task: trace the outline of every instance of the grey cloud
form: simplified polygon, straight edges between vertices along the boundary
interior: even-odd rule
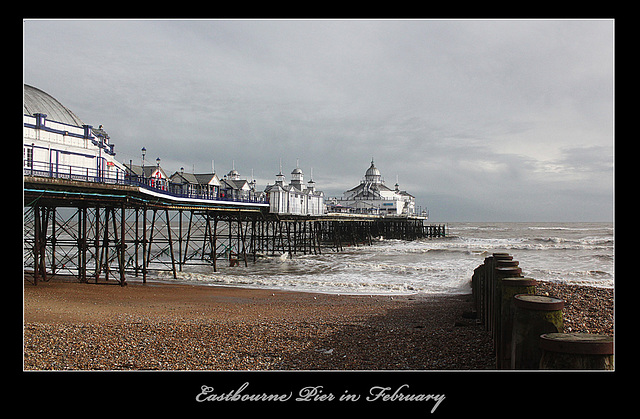
[[[138,159],[142,145],[171,169],[208,170],[213,159],[219,172],[229,171],[233,159],[243,175],[249,176],[252,168],[260,182],[272,182],[281,158],[286,172],[292,170],[298,157],[306,175],[312,166],[317,186],[333,196],[358,183],[373,156],[388,183],[394,184],[397,174],[401,187],[417,197],[419,205],[428,206],[434,219],[539,220],[569,217],[567,209],[583,198],[590,211],[580,213],[575,219],[611,219],[612,167],[606,157],[613,154],[613,21],[478,20],[466,21],[442,20],[283,20],[53,21],[27,20],[24,25],[24,81],[47,91],[89,123],[106,125],[121,160]],[[505,206],[501,195],[514,194],[525,203],[521,208]],[[595,190],[592,181],[605,178]]]

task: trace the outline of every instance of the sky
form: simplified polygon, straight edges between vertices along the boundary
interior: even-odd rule
[[[287,182],[298,161],[307,182],[312,172],[316,187],[328,197],[338,196],[359,183],[373,159],[389,188],[398,185],[416,197],[416,205],[428,210],[431,221],[614,221],[614,20],[364,20],[34,20],[23,21],[23,82],[49,93],[88,124],[105,127],[120,162],[140,164],[142,146],[147,150],[146,162],[160,157],[164,171],[211,172],[213,165],[220,176],[235,168],[243,178],[255,178],[260,189],[274,183],[281,164]]]

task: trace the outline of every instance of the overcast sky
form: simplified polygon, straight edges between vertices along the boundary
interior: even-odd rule
[[[140,148],[147,147],[147,161],[161,157],[161,164],[170,174],[184,166],[185,171],[210,172],[213,159],[219,176],[228,172],[232,165],[247,179],[252,171],[261,188],[274,181],[281,162],[288,181],[298,158],[307,182],[312,168],[316,187],[335,197],[360,182],[373,157],[388,186],[396,184],[416,197],[417,205],[428,208],[432,221],[613,221],[614,91],[614,22],[610,20],[95,20],[25,20],[24,25],[24,82],[51,94],[88,124],[105,126],[120,161],[140,164]]]

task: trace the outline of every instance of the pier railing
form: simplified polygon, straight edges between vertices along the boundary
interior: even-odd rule
[[[578,333],[564,333],[563,318],[564,300],[555,297],[536,294],[536,279],[524,277],[517,261],[507,253],[494,253],[485,259],[483,264],[476,268],[472,277],[472,291],[476,321],[484,326],[492,338],[496,359],[496,369],[533,370],[543,369],[566,370],[578,369],[587,370],[596,369],[613,370],[613,339],[605,335]]]
[[[172,197],[235,202],[244,202],[264,204],[269,202],[251,197],[236,197],[223,193],[214,194],[203,192],[195,192],[179,184],[173,183],[166,179],[161,180],[143,177],[118,170],[113,171],[93,168],[81,167],[56,163],[24,160],[23,169],[23,175],[71,180],[114,185],[137,186],[158,193]]]

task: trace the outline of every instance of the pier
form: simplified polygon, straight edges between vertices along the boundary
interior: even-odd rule
[[[220,177],[213,168],[208,173],[166,172],[159,157],[153,162],[146,159],[146,146],[141,148],[140,165],[117,161],[114,144],[101,124],[96,128],[86,123],[45,91],[25,84],[23,92],[23,266],[26,273],[32,272],[34,284],[57,275],[77,276],[81,282],[114,280],[125,286],[127,276],[141,277],[144,283],[150,271],[169,271],[175,277],[188,264],[207,264],[217,271],[220,263],[227,263],[231,266],[246,267],[262,255],[281,255],[318,254],[328,251],[341,252],[345,246],[369,245],[377,238],[413,240],[425,237],[445,237],[445,225],[426,225],[427,217],[415,215],[415,198],[396,183],[395,190],[387,187],[372,160],[363,182],[357,188],[346,192],[345,199],[336,200],[327,214],[323,191],[317,190],[312,177],[304,184],[304,174],[297,161],[287,184],[281,166],[274,184],[259,190],[255,178],[243,179],[235,168]]]
[[[299,255],[341,251],[348,246],[370,245],[376,238],[411,240],[446,236],[446,225],[427,225],[425,217],[353,214],[291,215],[270,213],[268,204],[257,201],[192,199],[174,195],[131,181],[110,183],[32,175],[24,173],[23,264],[25,272],[32,272],[35,285],[56,275],[76,276],[81,282],[115,281],[125,286],[127,276],[141,277],[144,283],[151,271],[168,271],[176,278],[185,265],[208,264],[216,271],[220,263],[232,266],[247,267],[261,255]]]

